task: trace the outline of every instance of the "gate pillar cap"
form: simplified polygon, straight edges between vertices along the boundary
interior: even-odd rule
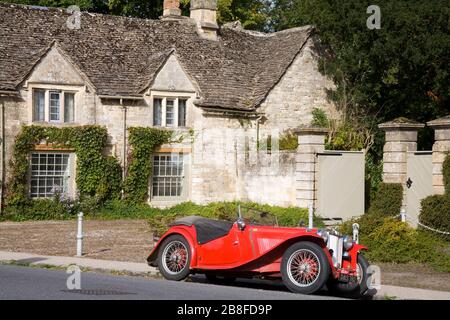
[[[450,128],[450,115],[448,115],[443,117],[427,122],[427,124],[428,126],[438,128],[440,127],[447,128],[445,127]]]
[[[378,125],[379,128],[386,131],[391,130],[418,130],[424,127],[425,125],[421,123],[409,119],[404,117],[400,117],[391,121],[385,122]]]
[[[329,131],[329,129],[324,127],[312,126],[304,126],[306,127],[302,127],[295,129],[294,128],[294,133],[298,134],[299,135],[324,135],[328,133]]]

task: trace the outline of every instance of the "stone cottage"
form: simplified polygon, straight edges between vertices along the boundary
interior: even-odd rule
[[[165,206],[188,200],[200,203],[213,201],[248,200],[283,205],[297,205],[300,197],[291,189],[295,179],[292,173],[295,154],[282,155],[276,175],[265,165],[246,165],[241,141],[254,141],[271,132],[283,132],[311,122],[313,107],[320,107],[333,117],[335,111],[325,92],[334,84],[318,71],[318,43],[313,27],[307,26],[269,34],[243,30],[237,22],[219,27],[216,21],[216,0],[191,0],[190,17],[181,16],[178,0],[164,0],[164,15],[158,20],[148,20],[57,9],[7,4],[0,4],[0,59],[1,169],[2,192],[8,182],[8,169],[15,138],[23,125],[70,126],[93,124],[105,126],[109,132],[108,152],[116,157],[125,169],[129,150],[127,128],[135,126],[168,128],[186,136],[182,142],[162,146],[153,154],[154,170],[149,182],[149,204]],[[30,169],[29,194],[34,198],[51,197],[55,186],[63,185],[64,192],[73,196],[75,192],[76,155],[43,145],[30,154],[30,166],[35,165],[37,169]]]

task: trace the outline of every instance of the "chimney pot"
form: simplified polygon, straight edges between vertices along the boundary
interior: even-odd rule
[[[201,37],[211,40],[217,40],[217,32],[218,28],[217,21],[217,0],[190,0],[190,17],[196,21],[197,27],[198,32]]]
[[[179,0],[164,0],[163,5],[163,17],[177,16],[181,16],[181,13]]]

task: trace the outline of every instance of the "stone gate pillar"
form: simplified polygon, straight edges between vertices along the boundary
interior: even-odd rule
[[[295,176],[296,180],[296,204],[298,207],[307,208],[312,201],[314,207],[316,207],[316,176],[317,168],[316,164],[317,160],[317,153],[323,152],[325,148],[325,139],[328,129],[319,127],[306,127],[295,130],[298,137],[298,147],[297,147]]]
[[[435,132],[435,142],[432,149],[433,175],[433,188],[435,194],[444,194],[445,190],[442,171],[442,167],[446,154],[450,152],[450,115],[431,121],[427,122],[427,125],[433,128]]]
[[[379,124],[379,128],[385,131],[385,142],[383,150],[383,182],[388,183],[399,183],[405,186],[406,181],[407,159],[407,151],[417,151],[417,136],[418,130],[424,127],[425,125],[405,118],[397,118],[395,120]],[[405,208],[405,198],[406,188],[404,187],[403,202],[402,207]]]

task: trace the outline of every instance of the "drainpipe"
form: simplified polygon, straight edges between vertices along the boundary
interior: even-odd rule
[[[126,121],[127,117],[127,107],[123,104],[123,100],[121,97],[120,102],[121,107],[122,105],[123,115],[123,155],[122,162],[123,166],[122,173],[122,181],[125,181],[126,173],[126,171],[127,145],[126,133],[127,129]],[[122,195],[122,199],[124,195],[124,190],[123,187],[121,191]]]
[[[259,144],[259,129],[260,121],[262,118],[262,116],[261,115],[256,118],[256,127],[257,131],[256,134],[257,142],[256,140],[257,144],[257,150],[258,152]]]
[[[4,187],[5,171],[4,173],[5,167],[5,149],[6,151],[5,144],[5,115],[4,111],[5,107],[4,105],[4,101],[0,101],[0,148],[1,146],[0,155],[0,207],[0,215],[3,214],[3,199],[4,195],[3,191]]]

